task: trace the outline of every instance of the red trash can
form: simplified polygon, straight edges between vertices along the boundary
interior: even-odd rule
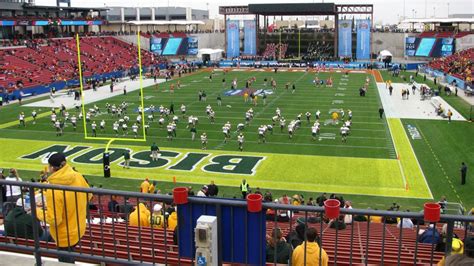
[[[263,199],[262,195],[258,194],[248,194],[246,198],[247,202],[248,212],[257,213],[255,212],[260,212],[262,209],[262,199]]]
[[[177,187],[173,189],[173,200],[175,204],[179,205],[188,203],[188,189],[185,187]]]
[[[440,219],[441,208],[440,204],[436,203],[430,203],[432,202],[428,203],[425,203],[424,206],[424,221],[429,222],[438,222]]]
[[[340,204],[339,200],[333,199],[329,199],[324,202],[324,206],[326,217],[330,219],[336,219],[339,217],[340,211]]]

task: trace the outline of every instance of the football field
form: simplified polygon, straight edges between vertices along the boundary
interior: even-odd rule
[[[200,184],[207,184],[211,179],[223,186],[238,186],[244,177],[252,187],[313,192],[325,192],[411,198],[433,198],[430,190],[400,119],[380,119],[378,111],[381,104],[372,73],[358,72],[345,75],[339,72],[321,73],[287,70],[271,71],[234,69],[226,73],[216,70],[210,82],[210,71],[203,71],[180,78],[176,77],[171,81],[144,88],[145,124],[149,124],[145,142],[116,141],[111,145],[112,177],[141,179],[147,176],[153,180],[170,182],[175,178],[178,182]],[[0,144],[7,153],[0,153],[0,166],[40,171],[45,158],[53,151],[67,152],[69,160],[84,174],[101,176],[102,172],[101,158],[106,144],[104,140],[85,139],[82,119],[75,132],[70,123],[66,121],[63,135],[58,137],[50,119],[51,107],[8,107],[1,109],[0,126]],[[111,125],[120,118],[107,112],[106,104],[119,106],[123,102],[128,103],[127,114],[130,118],[127,135],[119,129],[119,138],[134,138],[131,127],[136,120],[141,102],[138,90],[125,95],[121,94],[85,106],[86,111],[97,106],[100,110],[90,118],[99,125],[102,120],[106,123],[105,131],[97,130],[97,137],[116,138]],[[179,119],[176,124],[176,136],[169,140],[166,127],[173,114],[164,117],[164,126],[159,125],[160,114],[155,110],[153,120],[149,120],[151,106],[170,108],[172,104]],[[278,107],[286,121],[282,131],[277,120],[272,132],[266,131],[266,143],[259,143],[258,128],[263,125],[272,125]],[[245,137],[243,152],[239,151],[237,140],[239,123],[245,124],[246,111],[253,108],[253,117],[242,131]],[[339,133],[343,122],[348,119],[349,109],[353,114],[351,127],[347,142],[343,143]],[[192,115],[198,118],[196,139],[192,141],[187,117]],[[291,120],[296,120],[301,113],[301,124],[290,140],[287,127]],[[150,144],[157,143],[163,153],[157,162],[150,159]],[[317,109],[321,112],[319,133],[313,140],[311,131]],[[124,149],[130,149],[132,157],[131,169],[122,168]],[[314,85],[315,76],[322,80],[332,78],[334,85],[330,87]],[[256,106],[250,101],[244,102],[244,92],[258,94]],[[230,139],[225,143],[222,128],[228,121],[231,125]],[[27,118],[26,127],[19,127],[17,118],[20,111],[24,111]],[[366,78],[370,78],[368,91],[365,97],[359,96],[359,89],[366,82]],[[206,133],[208,138],[207,149],[202,151],[200,137],[201,133]],[[215,122],[211,122],[206,112],[208,104],[215,112]],[[35,125],[30,117],[33,110],[40,113]],[[199,101],[198,93],[202,89],[207,96],[205,101]],[[338,123],[334,124],[332,118],[333,113],[339,113]],[[73,108],[68,110],[70,117],[80,114]],[[269,83],[273,78],[278,88],[273,91]],[[252,78],[256,80],[247,90],[246,81]],[[186,118],[182,115],[180,108],[183,103],[186,107]],[[235,91],[229,88],[234,79],[238,82]],[[90,122],[87,126],[88,137],[92,137]],[[222,97],[222,105],[218,106],[216,99]],[[174,92],[169,91],[172,83],[175,87]],[[312,113],[308,122],[306,112]],[[265,105],[263,99],[263,90],[266,95]],[[181,89],[176,88],[179,79]],[[139,129],[138,139],[143,137]]]

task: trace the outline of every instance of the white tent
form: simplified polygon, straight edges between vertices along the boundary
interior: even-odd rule
[[[387,58],[388,57],[393,57],[392,53],[390,51],[386,50],[382,50],[379,54],[377,58],[380,62],[381,61]]]
[[[207,60],[213,61],[217,61],[221,59],[223,50],[222,49],[218,49],[202,48],[204,49],[199,49],[197,56],[199,58],[207,58]]]

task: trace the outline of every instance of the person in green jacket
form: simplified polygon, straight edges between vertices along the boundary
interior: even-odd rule
[[[266,258],[266,262],[269,263],[287,264],[290,258],[291,250],[290,246],[282,237],[282,233],[280,228],[274,228],[271,236],[267,236]]]
[[[34,239],[33,229],[34,223],[38,223],[37,224],[39,231],[39,236],[43,236],[43,231],[40,225],[38,220],[36,220],[29,214],[25,210],[22,206],[22,199],[19,199],[17,203],[15,208],[10,211],[5,218],[4,222],[5,228],[5,232],[7,236],[29,239]]]

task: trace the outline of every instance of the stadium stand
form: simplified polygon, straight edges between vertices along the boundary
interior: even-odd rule
[[[60,80],[66,80],[77,79],[77,56],[75,39],[69,38],[62,38],[58,39],[50,39],[46,45],[37,44],[26,47],[4,49],[0,50],[0,87],[4,87],[10,90],[17,88],[25,88],[37,85],[45,85]],[[100,74],[129,69],[137,66],[137,61],[136,57],[137,49],[135,46],[124,42],[113,37],[86,37],[81,39],[81,58],[83,62],[83,69],[85,78],[94,74]],[[153,65],[151,53],[142,49],[142,65],[148,66]]]
[[[291,208],[288,221],[266,220],[264,229],[269,236],[274,228],[280,228],[284,236],[292,232],[297,224],[308,220],[307,226],[315,228],[319,233],[320,243],[329,256],[329,264],[348,265],[374,264],[425,265],[435,264],[443,258],[446,252],[436,251],[437,245],[419,243],[418,236],[427,225],[422,225],[423,214],[345,209],[341,209],[342,217],[346,214],[359,215],[366,214],[365,221],[354,221],[336,229],[326,222],[309,223],[308,217],[319,217],[326,221],[323,208],[310,206],[291,206],[291,204],[279,204],[272,202],[267,202],[263,208],[277,208],[282,211]],[[169,265],[190,265],[194,263],[194,259],[181,257],[179,246],[174,237],[175,232],[170,228],[160,228],[148,226],[141,227],[131,226],[127,223],[129,210],[122,213],[108,210],[108,203],[112,197],[111,193],[118,194],[118,206],[135,206],[139,202],[145,202],[149,204],[160,202],[167,202],[163,209],[168,211],[172,200],[170,196],[144,194],[147,198],[140,198],[136,193],[112,191],[100,189],[87,189],[95,195],[89,205],[89,212],[86,232],[75,248],[75,255],[80,254],[79,261],[96,263],[105,261],[118,263],[122,262],[161,263]],[[0,236],[0,250],[20,252],[30,254],[36,249],[41,249],[42,256],[57,257],[54,253],[56,249],[54,242],[36,241],[32,239],[26,239],[11,235],[9,236]],[[390,216],[397,217],[411,217],[416,222],[414,228],[398,228],[396,224],[391,224],[387,221]],[[446,230],[450,234],[455,234],[464,238],[468,235],[467,222],[464,226]],[[461,216],[442,216],[443,222],[435,224],[439,232],[445,223],[450,224]],[[379,223],[369,222],[371,215],[381,216],[385,222]],[[1,180],[0,184],[4,185],[19,184],[14,182]],[[207,201],[211,205],[222,200],[218,198]],[[34,183],[23,183],[24,186],[37,187]],[[189,201],[192,205],[194,200],[201,197],[189,197]],[[245,201],[237,200],[235,204],[246,205]],[[180,213],[181,219],[187,219],[185,213]],[[468,217],[461,217],[472,222]]]
[[[474,59],[474,48],[470,48],[456,53],[450,56],[433,59],[429,64],[431,68],[439,70],[445,73],[456,77],[466,81],[466,82],[471,83],[472,81],[472,76],[474,73],[474,69],[473,65]]]

